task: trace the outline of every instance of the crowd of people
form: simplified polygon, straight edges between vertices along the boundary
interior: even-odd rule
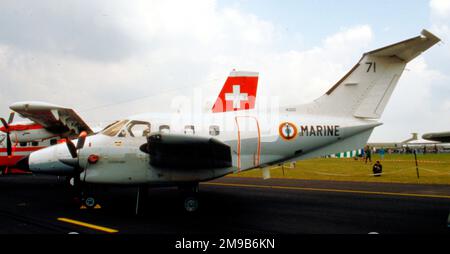
[[[407,146],[399,148],[393,149],[391,148],[387,149],[387,153],[390,154],[396,153],[399,154],[407,154],[420,153],[424,154],[429,153],[438,153],[440,152],[436,145],[433,147],[429,147],[425,146],[418,148],[417,147],[413,148]],[[364,159],[365,164],[372,163],[372,153],[378,153],[380,157],[380,160],[384,160],[385,155],[386,151],[383,147],[379,148],[371,147],[368,144],[362,151],[362,155],[358,156]],[[383,167],[380,161],[376,161],[372,168],[373,172],[373,176],[378,177],[382,175],[382,169]]]
[[[392,154],[415,154],[413,153],[419,154],[436,153],[448,152],[447,150],[443,150],[442,147],[435,146],[423,146],[421,147],[417,146],[411,147],[407,146],[395,148],[389,148],[379,147],[379,148],[368,145],[366,145],[357,155],[353,157],[356,160],[362,160],[365,164],[369,163],[372,164],[372,154],[379,154],[379,160],[375,161],[372,167],[373,172],[373,176],[378,177],[382,175],[383,167],[381,163],[385,158],[385,156]]]

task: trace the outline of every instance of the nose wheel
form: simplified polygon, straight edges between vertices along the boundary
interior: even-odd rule
[[[99,204],[98,200],[93,193],[94,193],[93,189],[89,186],[80,181],[77,181],[77,179],[72,177],[67,177],[66,180],[66,184],[73,197],[73,199],[76,205],[82,209],[96,209],[100,207]]]
[[[83,198],[82,197],[82,202],[84,206],[88,209],[94,209],[97,204],[97,200],[92,196],[87,196]]]

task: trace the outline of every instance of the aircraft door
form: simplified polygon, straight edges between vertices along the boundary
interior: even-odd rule
[[[237,152],[238,156],[237,161],[237,166],[239,170],[244,170],[256,167],[260,164],[260,131],[259,124],[257,118],[248,116],[244,116],[240,117],[236,117],[235,119],[237,127]]]

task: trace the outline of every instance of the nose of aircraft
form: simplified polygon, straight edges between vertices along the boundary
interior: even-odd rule
[[[65,175],[69,175],[73,174],[74,167],[62,162],[66,159],[71,159],[71,156],[65,144],[59,144],[39,150],[32,153],[18,162],[16,166],[21,169],[29,170],[34,173],[42,174],[57,175],[61,176]]]

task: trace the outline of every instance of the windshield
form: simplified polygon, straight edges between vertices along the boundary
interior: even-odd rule
[[[131,137],[146,137],[150,134],[151,128],[151,126],[149,122],[141,121],[131,121],[127,126],[128,133],[129,133]]]
[[[101,133],[108,136],[113,136],[117,135],[117,134],[128,121],[129,120],[120,120],[122,121],[118,121],[106,127]]]

